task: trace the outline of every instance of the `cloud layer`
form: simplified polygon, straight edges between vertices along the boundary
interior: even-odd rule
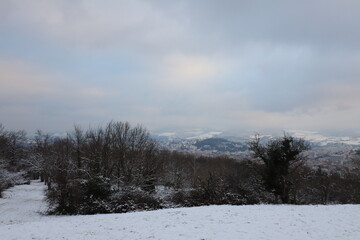
[[[100,124],[110,120],[128,120],[135,123],[141,123],[154,131],[170,131],[197,128],[204,128],[225,131],[250,132],[289,129],[300,129],[327,132],[342,132],[360,134],[360,102],[360,30],[360,3],[354,0],[306,1],[218,1],[212,0],[186,1],[101,1],[97,0],[83,1],[5,0],[0,2],[0,108],[1,122],[12,129],[26,128],[30,132],[38,128],[50,131],[65,131],[75,123],[86,124]]]

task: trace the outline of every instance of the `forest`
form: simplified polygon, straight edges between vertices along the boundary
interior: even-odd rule
[[[102,126],[85,129],[77,125],[63,137],[55,137],[38,130],[33,138],[28,137],[25,131],[8,130],[0,124],[0,196],[2,191],[17,184],[25,184],[34,179],[39,179],[47,185],[46,198],[49,205],[48,214],[77,214],[120,213],[132,211],[188,206],[217,205],[225,204],[234,205],[261,204],[360,204],[360,157],[355,157],[352,161],[352,166],[339,166],[336,170],[326,171],[320,168],[313,169],[307,165],[305,152],[311,148],[306,141],[287,135],[264,142],[258,135],[248,144],[252,157],[236,160],[226,156],[214,157],[198,156],[193,154],[168,150],[161,147],[150,135],[149,131],[140,125],[132,126],[127,122],[112,122]]]

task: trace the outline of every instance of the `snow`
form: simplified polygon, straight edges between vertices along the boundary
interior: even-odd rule
[[[195,139],[196,140],[202,140],[215,137],[223,133],[221,132],[211,131],[213,132],[203,133],[202,134],[195,136],[191,137],[187,137],[186,139],[191,140]]]
[[[3,198],[0,198],[0,226],[5,225],[14,224],[35,221],[44,219],[41,213],[45,212],[47,206],[44,201],[44,192],[45,188],[44,184],[39,181],[32,181],[30,185],[18,185],[3,192]],[[0,235],[1,237],[1,230]]]
[[[238,239],[257,240],[264,239],[289,240],[324,239],[329,240],[338,239],[347,240],[360,239],[360,205],[306,206],[278,205],[228,206],[214,206],[187,208],[169,209],[147,212],[140,212],[120,214],[108,214],[85,216],[45,216],[38,212],[44,210],[46,206],[43,201],[43,192],[44,186],[38,182],[32,182],[31,185],[17,186],[5,192],[5,198],[0,200],[0,240],[7,240],[36,239],[40,240],[49,239],[71,239],[75,240],[90,239],[100,240],[115,239],[194,239],[198,240],[205,239]]]
[[[329,136],[325,136],[317,132],[298,130],[287,130],[286,132],[290,133],[293,136],[297,138],[301,138],[311,142],[317,143],[321,146],[325,146],[328,144],[334,144],[339,143],[351,145],[360,145],[360,138],[352,137],[341,137]]]

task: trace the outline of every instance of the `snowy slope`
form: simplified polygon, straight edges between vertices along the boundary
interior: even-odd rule
[[[360,206],[352,205],[318,206],[263,205],[253,206],[217,206],[171,209],[149,212],[84,216],[42,216],[36,212],[43,208],[42,197],[42,185],[36,183],[29,186],[19,186],[6,193],[8,199],[0,199],[0,211],[1,215],[0,234],[0,240],[39,239],[96,239],[100,240],[115,239],[198,239],[238,239],[257,240],[262,239],[291,240],[322,239],[331,240],[336,239],[349,240],[360,239]],[[9,203],[13,197],[16,204]],[[11,217],[15,221],[8,221]],[[22,198],[28,198],[22,202]]]
[[[44,201],[44,192],[45,188],[44,184],[38,181],[34,181],[29,185],[19,185],[9,189],[3,192],[3,198],[0,198],[0,227],[4,224],[12,224],[41,220],[44,218],[40,213],[46,211],[46,205]],[[1,230],[0,235],[1,237]]]

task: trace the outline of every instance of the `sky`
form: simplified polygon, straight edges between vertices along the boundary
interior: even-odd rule
[[[294,129],[336,134],[360,135],[360,0],[275,0],[269,1],[247,0],[185,0],[179,1],[157,0],[0,0],[0,123],[11,129],[24,129],[30,133],[40,129],[49,132],[60,132],[70,130],[75,123],[84,126],[105,124],[110,121],[128,121],[133,124],[141,124],[153,132],[179,132],[191,129],[204,129],[235,133],[279,131]]]

